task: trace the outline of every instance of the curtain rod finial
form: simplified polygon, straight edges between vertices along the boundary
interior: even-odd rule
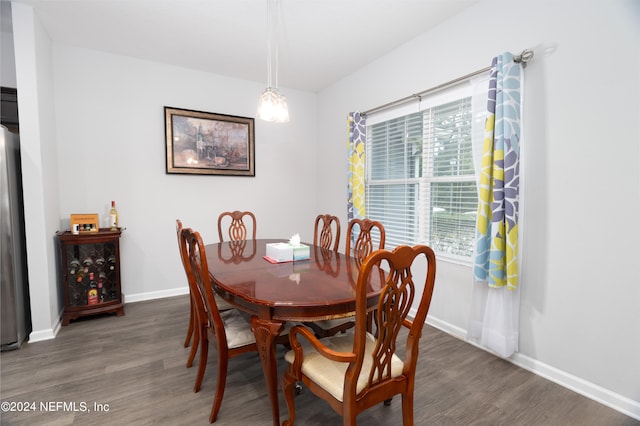
[[[526,63],[531,60],[534,56],[534,54],[533,50],[529,49],[525,49],[518,55],[513,58],[513,61],[517,63]]]

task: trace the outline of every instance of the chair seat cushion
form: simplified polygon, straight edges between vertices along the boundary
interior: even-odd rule
[[[236,309],[230,309],[219,313],[224,324],[228,348],[235,348],[255,343],[255,338],[251,329],[251,325],[246,315]]]
[[[255,337],[252,331],[250,320],[251,316],[237,309],[233,308],[219,313],[224,324],[228,348],[231,349],[255,343]],[[286,336],[292,327],[300,323],[286,323],[282,331],[280,332],[280,336]]]
[[[214,294],[215,301],[219,311],[222,311],[231,309],[236,308],[217,294]]]
[[[333,328],[341,325],[346,323],[353,322],[353,318],[349,319],[350,318],[342,318],[338,319],[323,320],[313,321],[316,325],[325,330],[329,330]]]
[[[327,391],[339,401],[343,402],[343,395],[345,374],[349,363],[329,360],[316,351],[305,338],[300,338],[303,348],[302,372],[314,382]],[[372,358],[371,353],[375,350],[376,340],[371,334],[367,334],[365,353],[366,354],[356,388],[356,393],[360,393],[366,386],[369,374],[372,368]],[[322,343],[332,350],[342,352],[351,352],[353,348],[353,334],[346,334],[323,339]],[[394,353],[391,363],[391,377],[397,377],[401,375],[403,370],[403,361]],[[291,364],[294,360],[294,351],[290,350],[285,355],[285,360]]]

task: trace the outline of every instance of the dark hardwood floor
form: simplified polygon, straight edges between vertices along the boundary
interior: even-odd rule
[[[30,412],[1,412],[0,423],[6,425],[207,425],[215,383],[215,351],[210,351],[209,362],[202,389],[198,394],[192,392],[197,367],[185,368],[188,351],[182,344],[185,336],[189,310],[188,295],[126,305],[124,317],[105,316],[75,321],[63,328],[55,339],[26,345],[20,350],[0,354],[0,399],[15,403],[12,408],[21,408],[26,402]],[[416,382],[415,424],[423,425],[636,425],[640,422],[535,375],[429,326],[424,327]],[[254,352],[230,360],[226,392],[216,425],[271,425],[271,416],[259,359]],[[296,398],[298,425],[341,425],[341,418],[325,403],[306,391]],[[401,425],[400,397],[396,397],[388,408],[382,405],[370,409],[358,417],[359,424],[370,426]],[[281,420],[288,414],[281,397]],[[279,349],[280,369],[284,368],[283,349]]]

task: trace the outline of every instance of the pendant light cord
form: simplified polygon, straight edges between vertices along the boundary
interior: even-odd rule
[[[278,87],[278,76],[279,62],[278,41],[277,39],[278,35],[277,31],[278,27],[278,22],[279,6],[278,4],[279,0],[273,0],[274,2],[275,9],[273,12],[273,35],[274,57],[275,70],[274,81],[274,87],[277,91]]]
[[[272,56],[273,34],[272,11],[272,0],[267,0],[267,30],[267,86],[268,88],[272,86]]]
[[[278,86],[279,53],[277,37],[279,6],[279,0],[267,0],[267,22],[268,26],[267,39],[267,87],[269,87],[277,90]]]

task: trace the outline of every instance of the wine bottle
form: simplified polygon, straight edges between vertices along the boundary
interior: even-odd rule
[[[103,267],[105,263],[105,259],[104,258],[102,255],[98,255],[95,260],[95,264],[98,268],[102,268]]]
[[[105,283],[106,283],[106,274],[104,271],[100,271],[97,276],[98,292],[99,302],[102,303],[106,301],[107,295]]]
[[[110,228],[113,232],[118,230],[119,222],[119,218],[118,213],[115,207],[115,201],[111,201],[111,208],[109,212]]]
[[[88,273],[88,267],[86,267],[78,270],[76,274],[76,279],[77,283],[82,283],[82,282],[84,278]]]
[[[86,267],[89,267],[93,266],[94,263],[92,258],[90,257],[92,256],[87,256],[83,259],[82,264],[82,265]]]
[[[69,273],[72,275],[76,274],[76,273],[80,268],[80,263],[78,259],[74,258],[70,261],[69,266]]]
[[[109,268],[110,270],[114,270],[115,269],[116,261],[116,256],[114,255],[110,255],[107,259],[107,263],[109,264]]]
[[[104,302],[104,297],[105,293],[104,292],[105,290],[103,286],[103,282],[99,281],[98,282],[98,295],[99,301],[100,303]]]
[[[89,305],[93,305],[98,304],[99,299],[98,298],[98,287],[95,281],[94,280],[94,274],[92,271],[89,275],[89,283],[87,293],[87,304]]]

